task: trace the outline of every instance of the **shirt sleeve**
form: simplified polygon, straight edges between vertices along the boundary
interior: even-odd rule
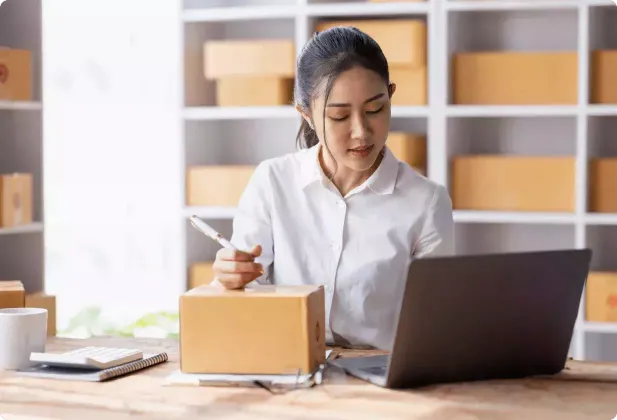
[[[231,242],[241,250],[249,251],[254,245],[261,245],[263,254],[255,260],[263,265],[264,274],[255,281],[261,284],[269,283],[269,275],[273,261],[273,239],[271,219],[272,194],[270,184],[270,172],[266,162],[262,162],[256,168],[240,198],[233,222],[233,231]]]
[[[439,185],[437,188],[429,205],[427,214],[420,238],[414,251],[414,257],[419,258],[427,256],[445,256],[454,255],[455,251],[455,238],[452,202],[447,190],[444,186]]]

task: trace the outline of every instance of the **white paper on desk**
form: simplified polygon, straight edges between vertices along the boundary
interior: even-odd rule
[[[198,374],[184,373],[179,370],[172,372],[166,379],[165,385],[190,385],[194,386],[205,385],[220,385],[224,386],[243,385],[252,385],[256,382],[265,382],[273,385],[300,386],[310,383],[312,375],[310,374],[297,375],[293,374],[285,375],[252,375],[230,374]],[[326,360],[330,355],[332,350],[326,350]]]

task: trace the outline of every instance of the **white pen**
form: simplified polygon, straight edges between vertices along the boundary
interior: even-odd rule
[[[195,228],[203,233],[224,247],[232,249],[238,249],[226,239],[218,232],[195,215],[192,215],[190,218],[191,223]]]

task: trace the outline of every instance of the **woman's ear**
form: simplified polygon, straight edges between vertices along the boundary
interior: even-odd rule
[[[396,89],[396,84],[394,83],[390,83],[388,87],[388,92],[390,99],[391,99]]]
[[[311,119],[309,114],[308,114],[300,107],[301,106],[296,104],[295,109],[299,112],[302,117],[312,129],[314,130],[314,127]]]

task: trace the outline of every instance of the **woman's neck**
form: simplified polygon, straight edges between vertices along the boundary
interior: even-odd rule
[[[370,178],[379,166],[383,158],[381,153],[371,168],[365,171],[357,171],[343,166],[339,164],[337,167],[331,155],[321,146],[319,153],[319,162],[326,177],[331,178],[334,185],[343,197]],[[331,176],[334,172],[334,177]]]

